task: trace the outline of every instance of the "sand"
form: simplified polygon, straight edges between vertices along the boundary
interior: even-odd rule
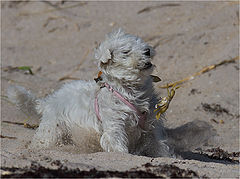
[[[97,67],[93,57],[94,49],[104,38],[105,34],[116,28],[122,27],[125,31],[139,36],[155,47],[157,54],[153,61],[156,66],[154,73],[163,80],[155,85],[156,90],[163,96],[167,94],[166,89],[161,89],[160,86],[183,79],[201,70],[207,66],[217,64],[225,60],[238,59],[239,53],[239,11],[237,2],[103,2],[99,3],[95,2],[26,2],[1,2],[1,68],[1,176],[58,176],[73,177],[75,173],[77,176],[100,177],[145,177],[182,177],[186,176],[209,177],[239,177],[239,153],[233,157],[232,152],[239,152],[239,65],[239,60],[221,65],[186,82],[178,89],[167,113],[167,121],[163,121],[168,128],[178,127],[194,120],[206,121],[218,132],[214,140],[202,147],[202,155],[199,150],[193,150],[188,159],[158,158],[153,158],[120,153],[84,153],[76,148],[64,146],[60,148],[36,151],[29,150],[28,145],[35,131],[34,129],[25,128],[21,125],[7,123],[2,121],[18,122],[22,123],[27,119],[29,124],[38,124],[39,121],[28,117],[5,99],[7,87],[12,84],[20,85],[32,90],[39,97],[44,96],[56,89],[62,84],[75,79],[92,80],[98,73]],[[31,66],[33,76],[26,70],[16,70],[20,66]],[[206,152],[207,150],[218,147],[217,151]]]

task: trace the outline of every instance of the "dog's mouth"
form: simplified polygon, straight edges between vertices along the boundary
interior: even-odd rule
[[[151,62],[147,62],[146,64],[145,62],[143,69],[146,70],[152,68],[153,64]]]

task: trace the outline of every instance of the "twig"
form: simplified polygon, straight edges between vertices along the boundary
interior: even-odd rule
[[[87,4],[87,2],[80,2],[77,4],[65,7],[59,7],[55,6],[52,4],[50,5],[54,7],[54,8],[43,11],[31,13],[25,12],[20,13],[19,16],[23,16],[36,15],[48,13],[60,10],[68,9],[69,8],[73,8],[78,6],[82,6]],[[45,0],[44,2],[46,2]]]
[[[26,128],[35,130],[36,129],[40,126],[36,124],[34,124],[33,125],[26,123],[24,123],[24,127]]]
[[[12,137],[8,136],[0,135],[0,139],[1,138],[14,139],[18,139],[16,137]]]
[[[51,29],[47,32],[50,33],[51,33],[57,30],[58,29],[60,28],[55,27]]]
[[[4,123],[14,124],[19,125],[24,125],[24,123],[18,122],[6,121],[1,121]]]
[[[7,123],[11,124],[20,125],[24,126],[25,128],[34,129],[38,128],[39,125],[35,124],[31,125],[27,123],[18,122],[6,121],[2,121],[3,123]]]
[[[61,78],[60,77],[59,81],[70,80],[80,80],[80,78],[73,77],[69,76],[65,76]]]
[[[171,87],[175,85],[178,85],[191,80],[195,78],[196,76],[200,76],[200,75],[205,73],[218,67],[219,66],[230,63],[234,63],[235,61],[239,60],[239,56],[236,57],[229,60],[224,60],[219,63],[205,67],[201,70],[195,73],[194,74],[183,79],[169,84],[163,86],[159,86],[159,88],[167,88]]]
[[[150,6],[143,9],[137,12],[137,14],[143,13],[144,12],[148,12],[154,9],[165,7],[171,7],[180,6],[180,4],[172,3],[165,3],[167,4],[163,4],[156,6]]]
[[[47,27],[50,22],[54,20],[60,19],[64,19],[66,17],[55,17],[51,16],[53,17],[48,17],[46,21],[43,25],[43,27]]]

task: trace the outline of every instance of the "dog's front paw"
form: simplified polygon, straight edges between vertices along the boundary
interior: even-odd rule
[[[127,142],[123,141],[120,141],[119,138],[114,138],[114,135],[108,134],[109,133],[104,133],[101,138],[100,142],[101,146],[102,147],[104,151],[109,152],[121,152],[128,153],[128,149],[127,145],[124,144]]]

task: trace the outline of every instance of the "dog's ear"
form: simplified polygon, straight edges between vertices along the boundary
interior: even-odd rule
[[[110,64],[112,61],[113,57],[113,53],[108,49],[107,49],[104,54],[103,53],[100,59],[99,58],[100,62],[100,67],[104,69],[106,69],[106,66]]]
[[[100,58],[100,61],[103,63],[108,63],[110,59],[111,61],[113,57],[112,58],[112,53],[108,48],[102,55]]]

